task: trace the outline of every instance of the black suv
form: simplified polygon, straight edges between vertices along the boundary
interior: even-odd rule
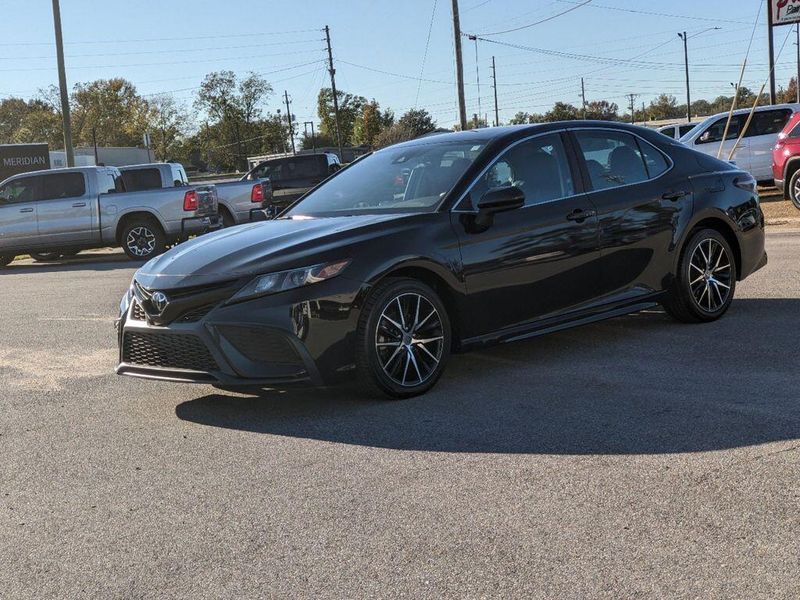
[[[275,216],[304,194],[341,168],[341,163],[337,155],[332,153],[319,153],[315,154],[300,155],[271,159],[261,162],[244,176],[246,180],[262,178],[269,179],[272,185],[273,193],[273,201],[267,209]]]

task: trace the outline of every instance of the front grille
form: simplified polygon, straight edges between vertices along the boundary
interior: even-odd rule
[[[224,326],[219,328],[220,333],[242,354],[251,361],[259,363],[278,365],[290,365],[303,366],[303,362],[292,344],[281,334],[264,329],[233,326]]]
[[[142,321],[146,321],[146,313],[138,302],[139,301],[133,300],[133,307],[131,317],[133,320]]]
[[[218,370],[218,366],[206,347],[199,338],[193,335],[183,334],[149,333],[126,332],[123,341],[123,362],[152,367],[179,369],[208,372]]]
[[[202,306],[186,312],[177,319],[177,322],[190,323],[199,321],[207,315],[215,306],[215,304],[207,304],[209,305]]]

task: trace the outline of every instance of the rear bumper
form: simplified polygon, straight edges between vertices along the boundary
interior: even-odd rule
[[[222,224],[221,220],[217,214],[213,216],[201,216],[184,218],[181,222],[181,237],[192,235],[197,235],[214,231],[221,228]]]

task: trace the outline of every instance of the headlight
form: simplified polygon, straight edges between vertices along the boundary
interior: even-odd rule
[[[130,305],[130,303],[133,297],[133,284],[132,282],[128,289],[123,296],[120,302],[119,309],[119,318],[123,317],[127,311]]]
[[[349,264],[349,260],[327,263],[285,271],[267,274],[255,278],[232,297],[231,301],[240,301],[244,299],[286,291],[326,280],[334,277],[341,273]]]

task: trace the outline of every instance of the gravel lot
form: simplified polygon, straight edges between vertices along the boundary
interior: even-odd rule
[[[481,598],[800,598],[800,325],[800,231],[769,234],[770,265],[739,286],[736,303],[723,321],[705,326],[675,325],[660,311],[637,315],[525,342],[455,357],[439,387],[425,398],[393,403],[358,400],[341,391],[294,391],[258,398],[219,394],[213,389],[119,378],[112,373],[117,352],[111,318],[134,270],[120,255],[90,256],[51,266],[19,261],[0,274],[0,592],[1,598],[304,598]]]

